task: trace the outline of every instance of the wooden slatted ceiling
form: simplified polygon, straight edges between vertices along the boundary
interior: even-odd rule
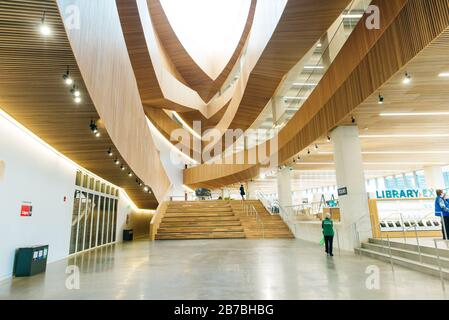
[[[377,94],[377,89],[397,72],[402,70],[404,66],[434,39],[436,46],[440,45],[440,51],[447,50],[446,35],[442,39],[435,39],[449,27],[449,0],[438,0],[434,1],[416,0],[405,1],[378,0],[373,3],[378,5],[383,13],[382,29],[377,31],[373,30],[367,30],[364,25],[358,25],[343,49],[311,96],[278,136],[281,148],[279,152],[280,163],[290,161],[292,157],[296,155],[321,137],[325,137],[330,130],[336,126],[348,123],[348,117],[354,109],[373,94]],[[207,183],[207,176],[217,181],[217,174],[220,170],[219,165],[202,165],[185,171],[184,180],[186,184],[198,184],[202,181]],[[229,183],[228,177],[222,176],[222,181]],[[342,71],[337,76],[336,70]],[[388,19],[394,22],[391,25]],[[248,175],[247,179],[254,178]],[[346,79],[342,78],[347,75]]]
[[[188,107],[182,106],[166,99],[165,98],[161,89],[149,54],[143,29],[140,18],[136,1],[122,0],[116,0],[116,4],[118,10],[123,32],[137,83],[143,106],[168,109],[179,111],[192,111]],[[174,74],[181,82],[186,83],[178,74]]]
[[[135,182],[135,177],[129,179],[126,172],[119,170],[108,155],[107,150],[114,145],[100,122],[101,138],[94,138],[89,128],[90,119],[98,120],[98,115],[85,87],[70,46],[55,2],[51,0],[1,0],[0,5],[0,107],[34,133],[63,154],[91,172],[125,189],[136,205],[142,208],[154,208],[158,205],[155,197],[144,192]],[[83,102],[76,106],[68,88],[63,84],[62,76],[66,71],[68,64],[70,68],[70,73],[81,90]],[[39,34],[38,28],[44,11],[46,11],[46,21],[52,29],[52,36],[45,38]]]
[[[230,126],[231,129],[240,129],[245,130],[249,128],[274,94],[283,77],[304,55],[328,29],[331,25],[348,5],[351,1],[343,0],[328,1],[320,0],[303,0],[299,1],[288,1],[280,20],[267,46],[251,74],[242,100],[234,116]]]
[[[170,59],[183,78],[193,90],[197,91],[202,99],[207,102],[218,92],[229,75],[241,54],[245,43],[247,39],[253,23],[257,0],[252,0],[245,26],[237,46],[232,56],[223,70],[217,78],[213,80],[199,67],[185,49],[172,28],[159,0],[147,0],[154,27]]]

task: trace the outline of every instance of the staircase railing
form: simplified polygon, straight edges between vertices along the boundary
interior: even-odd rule
[[[264,195],[261,191],[257,191],[256,194],[257,199],[260,200],[263,205],[267,211],[271,214],[273,214],[272,209],[272,203],[265,194]]]
[[[265,228],[263,220],[258,212],[254,206],[254,205],[251,204],[246,202],[247,201],[242,201],[242,209],[245,213],[246,216],[251,217],[255,217],[256,219],[256,225],[258,226],[257,229],[262,231],[262,237],[264,240],[265,236]]]

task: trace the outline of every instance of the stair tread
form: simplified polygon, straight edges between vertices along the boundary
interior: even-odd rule
[[[396,247],[391,247],[391,250],[414,254],[418,255],[419,257],[419,252]],[[366,245],[373,246],[379,248],[383,248],[390,249],[387,247],[379,244],[373,243],[363,243]],[[429,257],[437,258],[437,256],[436,254],[434,255],[426,253],[421,253],[422,256]],[[443,257],[440,256],[440,259],[445,261],[449,262],[449,258]]]
[[[392,259],[398,260],[416,265],[422,266],[439,272],[439,267],[431,264],[423,263],[413,260],[407,259],[402,257],[394,256],[393,254]],[[372,254],[381,256],[385,257],[389,259],[390,257],[388,254],[382,253],[372,250],[364,248],[359,248],[356,250],[359,250],[363,252],[367,252]],[[443,272],[448,272],[449,274],[449,269],[443,267],[441,268]]]

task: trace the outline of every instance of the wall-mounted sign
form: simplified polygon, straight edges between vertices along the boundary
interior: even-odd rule
[[[339,188],[338,191],[338,196],[343,196],[348,194],[348,192],[347,187],[341,187],[343,188]]]
[[[436,197],[436,194],[434,189],[421,189],[423,190],[415,189],[407,189],[403,190],[388,190],[376,191],[376,198],[379,199],[394,199],[415,198],[432,198]]]
[[[31,217],[32,215],[32,203],[30,202],[23,202],[21,206],[20,212],[20,216],[23,217]]]

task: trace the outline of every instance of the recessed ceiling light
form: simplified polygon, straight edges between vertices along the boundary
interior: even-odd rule
[[[306,65],[305,67],[304,65],[304,69],[309,70],[320,69],[324,69],[324,66],[319,65],[315,66],[310,65]]]
[[[79,96],[74,98],[75,103],[76,103],[78,104],[82,102],[81,96],[80,98]]]
[[[363,17],[363,14],[344,14],[341,16],[345,19],[359,19]]]
[[[449,137],[449,134],[389,134],[377,135],[374,134],[370,135],[361,135],[358,137],[363,138],[432,138],[445,137]]]
[[[408,113],[381,113],[378,115],[383,116],[449,116],[449,112],[412,112]]]

